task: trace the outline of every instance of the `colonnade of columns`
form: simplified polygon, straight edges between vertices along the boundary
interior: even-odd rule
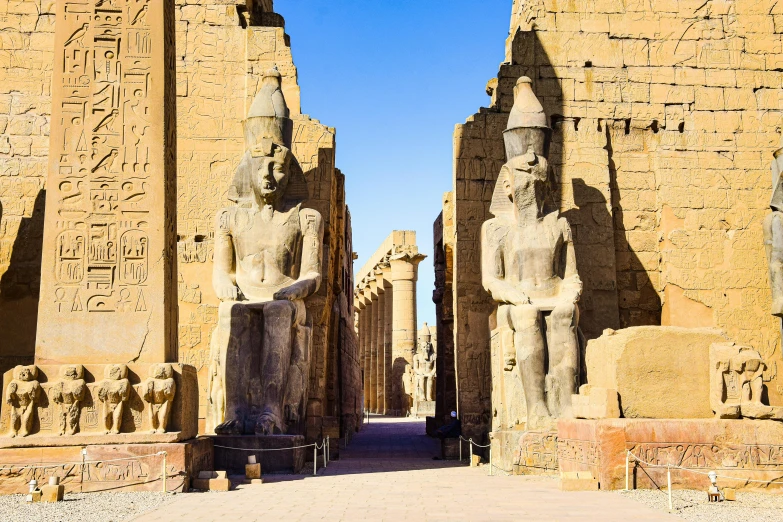
[[[360,360],[363,370],[364,407],[368,411],[379,414],[401,416],[409,415],[412,391],[406,377],[412,362],[417,337],[416,286],[418,265],[426,256],[419,254],[415,242],[415,233],[406,231],[395,231],[371,260],[359,274],[354,303],[357,313],[357,324],[360,347]]]

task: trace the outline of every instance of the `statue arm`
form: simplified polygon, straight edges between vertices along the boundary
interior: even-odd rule
[[[574,245],[570,226],[565,218],[561,218],[563,231],[565,254],[565,266],[563,284],[563,291],[575,304],[581,296],[583,288],[583,284],[578,273]]]
[[[6,403],[11,404],[16,395],[17,389],[18,388],[16,382],[11,382],[13,383],[10,383],[7,390],[6,391]]]
[[[499,226],[493,219],[482,224],[481,243],[481,249],[482,283],[485,289],[495,301],[502,303],[519,304],[531,303],[529,297],[509,284],[504,280],[505,270],[503,259],[503,250],[500,238],[502,233]]]
[[[214,252],[213,275],[213,286],[219,300],[236,300],[238,295],[238,289],[236,285],[234,260],[235,256],[230,227],[230,222],[232,215],[230,209],[224,209],[217,214]]]
[[[303,244],[301,260],[300,275],[297,281],[289,286],[278,291],[273,297],[277,300],[298,300],[303,299],[317,292],[320,286],[321,280],[322,252],[323,236],[324,232],[322,216],[317,211],[310,209],[303,209],[300,213],[300,223],[303,233]]]

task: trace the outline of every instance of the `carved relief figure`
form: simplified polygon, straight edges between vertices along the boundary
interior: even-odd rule
[[[36,366],[20,366],[15,367],[13,373],[13,379],[6,390],[5,399],[10,408],[10,437],[26,437],[32,431],[34,415],[41,391],[40,385],[37,380],[38,370]]]
[[[127,377],[128,369],[126,365],[121,364],[107,366],[105,370],[105,378],[99,385],[97,391],[99,400],[103,403],[103,416],[105,433],[117,434],[120,433],[124,406],[130,396],[130,384]]]
[[[536,429],[551,426],[551,418],[571,417],[571,396],[578,388],[578,301],[581,295],[582,283],[577,272],[570,226],[553,204],[553,176],[546,157],[550,132],[543,109],[533,93],[530,79],[522,77],[515,87],[515,101],[504,136],[508,160],[499,174],[490,211],[496,217],[482,224],[482,281],[484,287],[498,304],[497,328],[513,331],[512,342],[503,343],[504,371],[511,371],[517,366],[522,381],[527,409],[527,429]]]
[[[783,420],[783,408],[765,405],[762,401],[764,387],[763,374],[766,366],[759,352],[749,347],[737,346],[733,343],[713,344],[710,348],[711,384],[711,393],[710,400],[712,408],[718,418],[730,419],[747,418]]]
[[[320,287],[323,231],[322,218],[317,211],[301,207],[308,193],[303,176],[295,168],[289,139],[285,138],[290,121],[280,86],[280,74],[274,69],[267,72],[245,122],[246,151],[237,170],[229,194],[236,204],[219,211],[216,222],[213,286],[221,301],[217,337],[225,394],[225,421],[215,428],[217,434],[259,433],[264,435],[286,433],[289,425],[298,424],[304,413],[310,340],[310,323],[303,299],[314,294]]]
[[[415,394],[414,401],[434,401],[432,392],[433,388],[436,369],[436,355],[431,340],[432,337],[428,325],[424,322],[422,341],[413,359],[414,374],[416,382]]]
[[[150,405],[149,414],[152,433],[166,433],[170,414],[170,408],[176,393],[176,385],[173,375],[173,369],[170,363],[152,365],[150,369],[150,378],[145,381],[143,398]]]
[[[218,340],[219,331],[216,329],[213,333],[211,343],[209,371],[207,389],[207,396],[209,403],[209,410],[207,431],[211,432],[225,420],[225,388],[223,380],[225,376],[220,363],[220,346]]]
[[[770,204],[772,211],[765,219],[763,224],[765,248],[769,266],[769,278],[772,295],[772,305],[771,314],[783,318],[783,176],[783,136],[781,136],[780,147],[774,152],[774,161],[772,162],[773,192]]]
[[[61,379],[52,386],[51,391],[51,398],[55,403],[60,405],[61,410],[60,435],[74,435],[79,429],[79,420],[81,412],[81,404],[87,394],[87,387],[83,377],[84,373],[84,368],[80,365],[66,365],[61,368]]]

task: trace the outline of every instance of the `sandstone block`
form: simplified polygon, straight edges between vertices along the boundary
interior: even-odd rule
[[[618,390],[622,416],[629,418],[677,419],[696,418],[709,418],[713,416],[710,404],[710,373],[709,369],[710,345],[727,341],[725,335],[720,330],[645,326],[605,332],[602,336],[588,342],[586,359],[588,383],[595,387]]]
[[[577,418],[591,419],[614,418],[620,418],[620,410],[617,390],[598,387],[588,384],[580,386],[579,394],[572,396],[573,415]]]
[[[65,489],[63,485],[56,484],[58,485],[46,484],[41,489],[41,502],[58,502],[63,500]]]
[[[736,501],[736,489],[734,488],[729,488],[727,487],[722,490],[723,495],[725,500],[728,501]]]
[[[245,464],[245,477],[248,479],[261,479],[262,477],[261,466],[260,462],[255,464]]]

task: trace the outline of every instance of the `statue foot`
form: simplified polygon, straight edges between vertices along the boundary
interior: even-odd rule
[[[526,428],[528,430],[533,430],[550,431],[554,428],[555,420],[551,416],[545,404],[541,403],[533,406],[530,412],[528,410]]]
[[[243,423],[238,420],[230,420],[226,421],[215,427],[215,433],[218,435],[243,435]]]
[[[260,415],[256,422],[255,429],[255,433],[258,435],[270,435],[281,434],[280,424],[275,415],[270,412],[265,412]]]
[[[771,406],[755,403],[746,403],[741,405],[740,410],[742,417],[760,419],[767,419],[772,418],[773,412]]]
[[[15,438],[17,435],[17,433],[15,432],[10,432],[9,435],[10,438]]]
[[[716,412],[716,417],[722,419],[737,419],[741,417],[740,408],[737,404],[733,406],[728,405],[722,405]]]

